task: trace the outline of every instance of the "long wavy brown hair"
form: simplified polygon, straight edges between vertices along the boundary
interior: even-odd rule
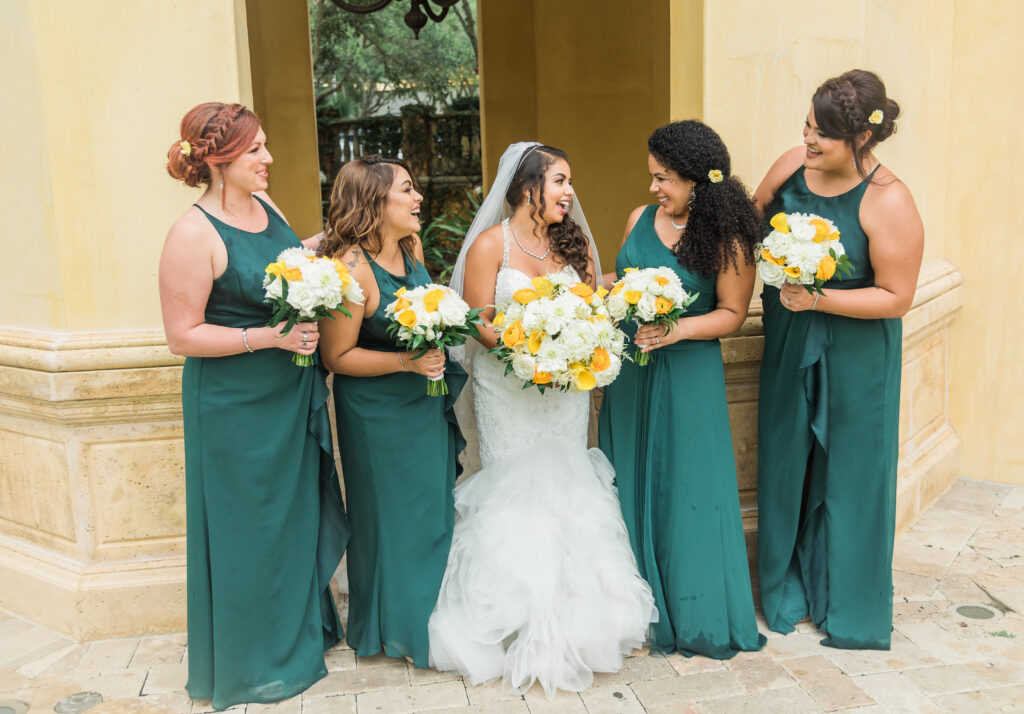
[[[546,208],[543,192],[545,171],[558,159],[562,159],[569,163],[568,155],[562,150],[549,146],[539,145],[527,151],[522,158],[506,193],[506,200],[514,211],[525,199],[523,192],[526,188],[538,198],[530,203],[530,215],[535,224],[542,226],[538,216],[543,214]],[[574,268],[582,281],[590,282],[589,239],[581,228],[567,214],[560,223],[550,224],[547,229],[552,251],[561,257],[564,262]]]
[[[378,255],[383,247],[383,230],[386,218],[385,209],[388,194],[394,181],[394,166],[404,168],[412,179],[412,173],[405,161],[374,155],[350,161],[341,168],[333,185],[325,229],[320,247],[321,254],[338,258],[353,246],[359,246],[371,257]],[[411,234],[401,238],[398,244],[405,255],[414,256],[415,240]]]

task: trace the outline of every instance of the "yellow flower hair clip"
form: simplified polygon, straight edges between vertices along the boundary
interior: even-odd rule
[[[713,169],[708,172],[708,179],[713,183],[720,183],[723,179],[723,174],[721,170]]]
[[[179,141],[180,149],[180,153],[186,156],[190,156],[192,149],[191,144],[187,141],[181,140]]]
[[[876,125],[880,125],[884,118],[884,114],[882,110],[877,109],[872,112],[868,118],[869,123]]]

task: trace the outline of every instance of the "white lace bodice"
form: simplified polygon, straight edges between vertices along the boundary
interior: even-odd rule
[[[523,390],[522,381],[512,374],[505,375],[505,365],[491,354],[481,351],[473,361],[473,401],[479,435],[480,457],[483,468],[496,463],[543,440],[553,440],[565,448],[586,449],[589,412],[589,394],[580,392],[565,392],[549,389],[542,393],[534,386]],[[502,224],[504,237],[504,252],[502,264],[496,276],[494,304],[499,307],[509,301],[516,290],[532,287],[529,275],[508,266],[510,240],[507,218]],[[578,280],[578,275],[570,265],[562,269],[568,271]]]

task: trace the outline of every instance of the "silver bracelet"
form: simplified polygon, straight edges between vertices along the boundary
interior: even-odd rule
[[[254,351],[250,346],[247,340],[247,328],[242,328],[242,337],[243,343],[246,349],[249,353],[253,353]]]
[[[814,294],[814,298],[812,304],[810,308],[813,311],[815,308],[817,302],[820,295],[821,294],[817,292]]]
[[[397,352],[400,361],[401,371],[405,373],[406,370],[404,366],[404,361],[402,357],[402,352]]]

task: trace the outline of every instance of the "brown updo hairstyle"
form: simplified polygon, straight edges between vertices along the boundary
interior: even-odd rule
[[[829,138],[842,140],[852,149],[856,168],[862,179],[868,175],[863,166],[863,158],[872,148],[896,132],[895,122],[901,112],[897,102],[887,97],[884,84],[878,75],[870,71],[854,69],[827,80],[818,87],[813,96],[812,103],[815,120],[822,134]],[[884,114],[880,124],[872,124],[868,119],[878,109]],[[866,131],[871,131],[868,140],[861,146],[857,146],[857,138]]]
[[[394,166],[404,169],[412,180],[412,173],[408,165],[402,160],[375,155],[371,155],[348,162],[339,171],[333,185],[320,251],[326,256],[339,257],[353,246],[359,246],[371,257],[378,255],[383,247],[383,233],[386,217],[385,209],[388,195],[395,178]],[[399,245],[404,254],[414,258],[415,240],[411,234],[400,238]]]
[[[535,224],[541,225],[538,217],[547,209],[543,193],[545,172],[558,158],[570,163],[567,154],[561,150],[547,145],[537,145],[527,150],[522,157],[505,196],[506,200],[513,210],[525,201],[524,189],[535,197],[530,203],[530,215]],[[583,282],[590,282],[589,239],[582,229],[567,213],[561,222],[550,224],[546,230],[552,251],[574,268]]]
[[[183,117],[180,127],[180,138],[169,147],[167,170],[171,177],[180,180],[191,187],[212,183],[212,167],[230,163],[243,153],[251,144],[260,128],[260,121],[254,112],[240,104],[228,104],[217,102],[207,102],[196,106]],[[183,142],[188,142],[187,150]]]

